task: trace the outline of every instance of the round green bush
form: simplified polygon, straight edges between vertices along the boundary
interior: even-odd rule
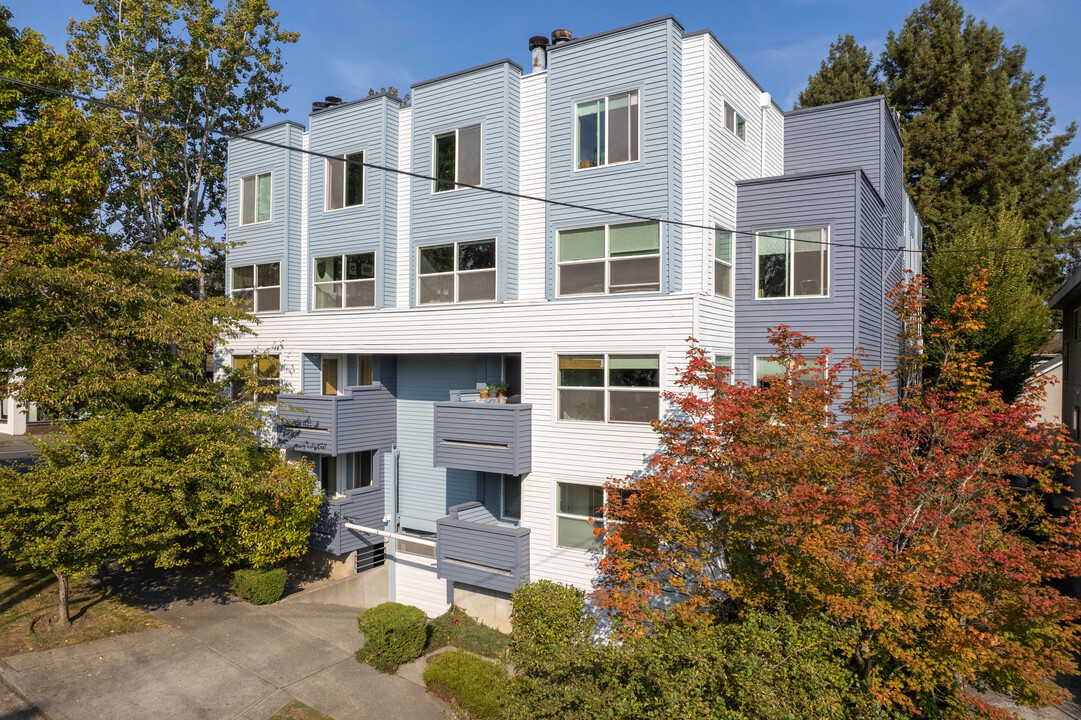
[[[428,690],[447,699],[456,701],[476,718],[486,719],[500,717],[503,703],[503,697],[507,691],[508,678],[506,670],[498,665],[461,650],[452,650],[443,653],[433,660],[423,673],[423,679]]]
[[[388,601],[366,611],[358,617],[358,629],[365,637],[365,644],[357,653],[357,659],[366,662],[384,672],[390,672],[400,665],[421,657],[426,640],[428,620],[424,612],[418,608]]]
[[[286,581],[286,571],[282,567],[269,570],[241,569],[234,572],[234,590],[238,596],[254,604],[260,605],[276,602],[283,594]]]

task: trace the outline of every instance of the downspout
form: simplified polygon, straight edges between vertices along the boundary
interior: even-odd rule
[[[771,95],[767,92],[761,92],[760,98],[760,177],[765,177],[766,135],[766,112],[771,102]]]

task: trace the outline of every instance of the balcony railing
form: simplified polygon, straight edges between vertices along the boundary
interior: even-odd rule
[[[339,555],[383,542],[382,538],[376,535],[367,535],[345,527],[347,522],[366,527],[375,528],[382,527],[384,512],[384,495],[381,485],[347,492],[345,496],[324,499],[319,518],[315,523],[309,544],[311,548]]]
[[[531,471],[531,404],[487,402],[472,400],[464,392],[454,391],[450,402],[435,402],[434,466],[515,475],[525,474]]]
[[[278,400],[278,412],[279,416],[278,443],[280,447],[303,452],[332,455],[388,446],[394,441],[396,430],[396,410],[394,396],[380,382],[369,385],[348,387],[339,395],[314,395],[280,394]]]
[[[529,579],[529,529],[506,525],[496,520],[480,502],[470,502],[452,507],[448,516],[437,520],[437,574],[440,578],[510,594],[517,585]]]

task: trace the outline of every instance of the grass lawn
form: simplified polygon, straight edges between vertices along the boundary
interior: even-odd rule
[[[425,654],[447,645],[490,658],[500,658],[509,646],[510,636],[492,628],[479,623],[456,606],[452,606],[446,613],[430,621],[428,641],[424,650]]]
[[[334,720],[332,717],[318,711],[298,701],[293,701],[278,712],[269,720]]]
[[[17,568],[5,560],[0,560],[0,657],[53,648],[163,626],[164,624],[146,612],[126,604],[88,579],[72,582],[69,588],[69,611],[72,621],[71,629],[66,632],[50,629],[57,616],[57,585],[55,577],[51,572]]]

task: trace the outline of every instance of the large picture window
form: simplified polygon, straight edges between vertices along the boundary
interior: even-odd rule
[[[592,422],[634,423],[646,424],[659,417],[660,370],[658,355],[562,355],[558,356],[557,371],[558,419]]]
[[[766,231],[759,233],[756,240],[756,282],[758,298],[810,297],[828,295],[828,227],[809,227]]]
[[[557,291],[560,296],[615,294],[638,292],[658,292],[660,288],[660,230],[658,222],[650,221],[564,230],[558,233],[558,268]]]
[[[732,298],[733,248],[733,233],[717,228],[714,235],[714,291],[717,296]]]
[[[248,310],[255,313],[272,312],[279,312],[281,308],[280,297],[280,263],[270,263],[232,267],[231,296]]]
[[[364,152],[357,152],[341,155],[338,159],[326,159],[326,210],[331,211],[356,206],[363,205],[364,166],[357,163],[362,163],[364,159]]]
[[[496,300],[496,240],[489,240],[452,243],[422,247],[418,251],[418,304],[463,303]]]
[[[276,401],[281,388],[279,356],[273,355],[233,355],[233,368],[236,379],[232,389],[233,397],[246,402],[271,403]]]
[[[270,221],[271,217],[271,210],[272,186],[271,173],[268,172],[243,178],[241,182],[241,226]]]
[[[314,304],[315,310],[367,307],[375,307],[375,252],[347,254],[315,258],[313,272]]]
[[[639,112],[638,91],[633,91],[575,104],[576,149],[575,168],[582,169],[635,161],[639,160]]]
[[[464,183],[477,186],[481,185],[481,125],[474,125],[435,135],[433,141],[433,176],[437,179],[433,180],[433,193],[448,191],[462,188],[456,183]]]

